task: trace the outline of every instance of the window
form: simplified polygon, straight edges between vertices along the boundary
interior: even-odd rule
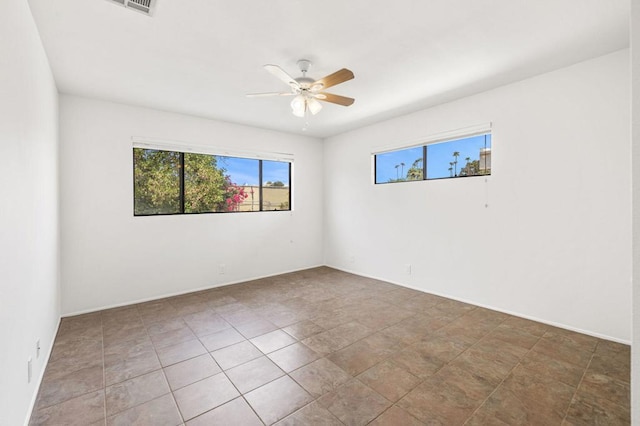
[[[139,148],[133,148],[134,170],[134,216],[150,215],[236,212],[276,210],[290,210],[291,198],[291,170],[289,162],[261,160],[255,159]]]
[[[375,184],[461,177],[491,175],[491,134],[487,133],[458,139],[443,141],[422,146],[388,152],[375,155]]]
[[[415,147],[376,155],[376,183],[387,183],[411,180],[424,180],[424,147]]]
[[[263,184],[262,188],[263,210],[290,210],[290,179],[289,164],[281,162],[264,160],[262,163],[262,168]]]

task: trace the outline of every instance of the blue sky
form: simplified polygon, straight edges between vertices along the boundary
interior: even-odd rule
[[[480,149],[485,147],[485,134],[473,137],[427,145],[427,179],[450,177],[449,167],[451,167],[449,163],[454,161],[453,152],[460,152],[458,159],[457,172],[466,164],[465,158],[469,156],[472,161],[479,159]],[[405,177],[408,170],[415,160],[422,157],[422,146],[403,150],[380,154],[376,156],[376,182],[381,184],[400,177]],[[486,136],[486,147],[491,148],[491,134]],[[403,167],[394,167],[402,163],[406,164]]]
[[[226,169],[226,174],[230,175],[232,182],[239,185],[258,185],[259,181],[259,161],[255,159],[250,159],[231,157],[216,156],[218,167]],[[289,186],[289,163],[263,160],[263,183],[269,182],[282,181],[287,186]]]
[[[413,148],[376,155],[376,182],[380,183],[387,182],[391,179],[397,179],[406,175],[407,172],[416,159],[422,158],[424,148],[420,147]],[[401,166],[396,169],[395,165],[401,165]],[[400,164],[404,162],[404,167]]]

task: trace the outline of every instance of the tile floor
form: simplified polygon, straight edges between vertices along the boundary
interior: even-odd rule
[[[630,424],[630,347],[324,267],[65,319],[61,323],[30,425],[344,425],[463,425],[543,425]]]

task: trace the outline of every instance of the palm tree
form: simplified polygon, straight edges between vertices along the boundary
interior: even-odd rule
[[[395,166],[397,178],[396,180],[399,180],[398,168],[400,165],[398,164],[396,165]]]
[[[408,179],[406,180],[419,180],[423,178],[423,169],[421,165],[422,161],[423,161],[422,157],[416,159],[408,170],[406,178]]]
[[[450,177],[453,177],[452,170],[453,172],[453,167],[449,167],[448,170],[450,173]]]
[[[467,176],[472,174],[470,160],[471,160],[470,157],[466,157],[465,159],[466,163],[464,168],[465,169],[461,170],[461,176],[463,173],[466,177]]]
[[[454,176],[457,176],[457,157],[461,156],[460,155],[460,152],[456,151],[455,150],[453,154],[454,160],[454,168],[455,166]]]
[[[404,179],[404,173],[403,171],[405,164],[406,163],[402,162],[400,164],[401,168],[401,172],[400,175],[403,176]]]

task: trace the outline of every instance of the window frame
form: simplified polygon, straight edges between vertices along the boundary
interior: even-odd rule
[[[265,158],[256,158],[248,156],[240,156],[224,154],[215,154],[210,152],[204,153],[188,150],[180,150],[159,146],[138,146],[134,143],[132,150],[133,213],[134,217],[159,216],[188,215],[211,214],[246,213],[269,212],[293,212],[292,197],[293,190],[292,167],[293,160],[289,160]],[[235,211],[211,211],[185,212],[185,164],[184,160],[185,154],[195,154],[206,155],[214,157],[240,158],[258,161],[258,178],[259,210]],[[136,213],[136,197],[135,193],[136,187],[136,170],[135,149],[173,152],[179,154],[179,211],[175,212],[155,213]],[[281,162],[287,164],[288,180],[288,209],[264,209],[263,201],[263,161]]]

